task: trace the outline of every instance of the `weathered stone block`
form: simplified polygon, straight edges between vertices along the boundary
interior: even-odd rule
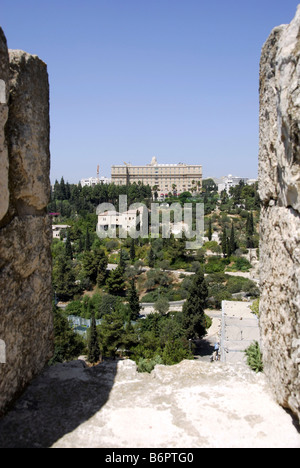
[[[13,185],[13,192],[18,214],[33,214],[39,210],[43,210],[48,204],[50,193],[50,185],[49,176],[50,164],[49,141],[49,89],[47,69],[46,64],[36,57],[19,50],[15,51],[9,50],[10,68],[10,94],[9,115],[7,125],[7,129],[10,160],[10,180]]]
[[[52,354],[53,342],[51,262],[51,223],[46,213],[46,207],[49,199],[50,189],[49,171],[50,167],[49,136],[49,89],[47,67],[39,58],[20,51],[12,51],[8,52],[4,35],[0,29],[0,189],[1,193],[0,206],[0,337],[1,345],[0,368],[0,415],[36,374],[40,372]]]
[[[260,323],[263,348],[264,368],[279,403],[285,407],[290,408],[300,419],[300,339],[300,181],[300,59],[300,6],[297,13],[290,25],[283,25],[273,30],[262,50],[260,69],[260,141],[259,164],[259,191],[263,205],[260,224],[260,278],[261,284]]]
[[[8,210],[9,202],[8,173],[9,168],[7,146],[5,136],[5,127],[8,115],[8,108],[7,104],[8,100],[8,91],[9,69],[9,60],[6,39],[1,28],[0,29],[0,195],[1,193],[0,202],[0,222],[6,214]]]

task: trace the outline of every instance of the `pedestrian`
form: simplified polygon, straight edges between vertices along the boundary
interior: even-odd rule
[[[219,357],[219,342],[216,342],[214,346],[214,360],[216,360],[217,361]]]

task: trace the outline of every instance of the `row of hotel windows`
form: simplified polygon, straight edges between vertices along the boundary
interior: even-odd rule
[[[186,185],[186,184],[183,185],[175,181],[171,180],[169,184],[165,184],[165,189],[167,189],[173,185],[173,183],[176,185],[177,189],[181,189],[181,188],[185,189],[187,188],[191,189],[194,185],[190,183]],[[158,185],[159,189],[163,189],[163,186],[158,182],[160,181],[154,181],[156,182],[150,181],[145,180],[143,181],[144,185],[150,185],[151,187],[154,185]],[[118,185],[125,185],[126,183],[127,182],[123,179],[119,179],[121,180],[117,180],[114,182]]]
[[[166,174],[170,173],[175,174],[193,173],[197,173],[201,172],[201,169],[196,167],[195,168],[185,167],[183,168],[172,168],[164,169],[166,168],[159,169],[155,168],[151,169],[147,168],[130,168],[129,170],[129,174],[137,174],[141,173],[146,174],[152,172],[150,173],[159,174]],[[124,174],[126,173],[126,168],[119,167],[121,168],[113,168],[113,173]]]

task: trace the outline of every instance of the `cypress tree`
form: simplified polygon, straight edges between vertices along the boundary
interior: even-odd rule
[[[134,239],[131,240],[130,251],[130,258],[133,263],[135,259],[135,243]]]
[[[69,233],[68,231],[65,247],[65,254],[68,259],[72,260],[73,258],[73,252],[71,243],[69,235]]]
[[[183,306],[183,326],[185,330],[186,338],[191,339],[200,338],[204,336],[206,331],[206,324],[205,315],[204,311],[208,294],[208,289],[205,281],[203,272],[200,269],[194,276],[189,292],[187,299]]]
[[[118,266],[119,268],[122,272],[122,274],[125,270],[126,265],[124,257],[123,251],[124,250],[120,249],[120,253],[119,266]]]
[[[60,183],[60,188],[61,194],[60,192],[61,198],[61,200],[66,200],[67,196],[66,198],[66,188],[64,179],[62,176]]]
[[[209,220],[208,233],[208,238],[210,242],[212,238],[212,221],[210,216]]]
[[[152,247],[151,245],[148,257],[148,264],[150,268],[153,268],[155,264],[155,255]]]
[[[93,364],[94,364],[99,361],[100,354],[100,350],[98,340],[98,335],[96,326],[96,322],[94,312],[93,313],[91,319],[90,334],[88,344],[88,361]]]
[[[88,227],[86,228],[85,245],[85,251],[90,251],[91,247],[90,233],[89,232]]]
[[[129,295],[128,299],[130,310],[131,310],[130,319],[134,321],[137,319],[140,313],[141,307],[139,301],[139,297],[136,289],[135,282],[134,278],[133,277],[130,283]]]
[[[248,213],[246,224],[246,232],[247,244],[247,248],[253,248],[254,243],[253,240],[254,228],[253,213],[251,212],[252,213]]]
[[[227,246],[228,242],[227,241],[226,229],[225,227],[223,228],[221,244],[222,250],[223,255],[226,256],[228,252],[228,248]]]
[[[232,221],[231,232],[229,242],[230,255],[233,254],[237,247],[235,239],[235,235],[233,222]]]

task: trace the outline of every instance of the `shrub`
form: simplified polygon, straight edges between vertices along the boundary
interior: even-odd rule
[[[254,300],[250,308],[253,313],[259,317],[259,303],[260,299],[258,298]]]
[[[153,359],[141,358],[139,359],[137,368],[138,372],[146,372],[151,373],[151,372],[157,364],[163,364],[163,362],[162,358],[158,355],[156,355]]]
[[[229,300],[233,299],[231,294],[227,289],[225,285],[221,284],[212,284],[208,289],[208,306],[211,308],[215,308],[219,309],[221,308],[221,304],[223,300]]]
[[[220,253],[221,250],[219,244],[215,241],[208,241],[203,245],[203,249],[208,250],[209,250],[216,253]]]
[[[228,267],[227,266],[227,271],[240,271],[247,272],[252,266],[251,264],[246,258],[242,257],[231,257],[231,260],[234,262],[232,266]]]
[[[205,273],[211,273],[220,272],[224,272],[225,268],[225,263],[222,258],[215,256],[217,257],[210,257],[209,256],[208,261],[205,265]]]
[[[193,355],[191,351],[190,351],[187,346],[186,348],[183,343],[180,339],[179,339],[172,341],[168,341],[165,346],[162,354],[163,364],[168,365],[173,365],[178,363],[185,359],[193,359]]]
[[[256,373],[264,371],[263,370],[262,354],[261,352],[259,344],[256,340],[245,350],[245,353],[247,357],[247,363],[253,371],[254,370]]]

